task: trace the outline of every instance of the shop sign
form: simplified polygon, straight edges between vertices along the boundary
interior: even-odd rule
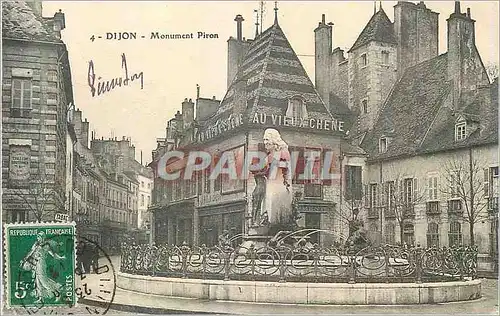
[[[9,180],[14,181],[25,181],[29,180],[30,176],[30,162],[31,154],[30,156],[31,146],[20,146],[10,145],[9,148]]]
[[[213,124],[206,126],[203,130],[198,132],[197,137],[197,141],[202,142],[208,140],[215,137],[224,132],[229,131],[243,124],[243,114],[239,114],[231,113],[228,118],[218,120]]]
[[[60,222],[68,222],[69,220],[69,216],[68,214],[56,213],[55,216],[55,221]]]
[[[265,113],[255,113],[252,119],[253,124],[296,127],[330,131],[335,131],[344,132],[344,122],[334,119],[324,119],[304,118],[300,118],[282,115],[273,114],[269,115]]]

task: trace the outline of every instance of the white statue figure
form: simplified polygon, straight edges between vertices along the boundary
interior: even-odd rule
[[[291,181],[290,160],[290,155],[287,144],[283,141],[279,132],[275,129],[266,129],[263,140],[268,155],[267,158],[266,186],[261,218],[266,219],[271,225],[280,224],[287,224],[292,222],[292,200],[293,196],[290,185]]]
[[[56,259],[60,260],[65,258],[65,256],[61,256],[55,252],[56,247],[58,246],[56,240],[46,239],[43,232],[39,232],[37,236],[37,240],[33,245],[31,249],[21,262],[20,265],[25,271],[31,271],[34,280],[35,286],[33,294],[37,299],[37,304],[48,298],[55,298],[55,301],[59,301],[62,296],[62,285],[52,279],[47,270],[47,263],[48,255]]]

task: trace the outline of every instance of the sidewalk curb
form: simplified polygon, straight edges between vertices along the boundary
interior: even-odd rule
[[[149,314],[202,314],[221,315],[225,315],[225,313],[205,312],[192,311],[176,309],[169,309],[153,307],[144,306],[132,305],[117,303],[112,303],[107,313],[108,314],[113,315],[112,310],[119,311],[136,313]],[[79,303],[92,306],[102,306],[102,303],[94,300],[82,299],[78,301]]]

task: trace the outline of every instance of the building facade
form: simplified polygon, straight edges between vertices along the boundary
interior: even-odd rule
[[[423,1],[417,4],[399,0],[394,7],[394,23],[390,20],[382,8],[376,11],[346,56],[339,48],[332,49],[332,24],[326,24],[324,16],[315,32],[316,48],[316,86],[323,99],[329,98],[329,103],[344,104],[357,116],[349,135],[351,144],[361,146],[368,156],[360,163],[363,188],[357,204],[362,205],[365,226],[371,239],[378,242],[416,244],[424,246],[452,246],[458,244],[476,244],[480,251],[479,269],[496,270],[498,253],[498,193],[496,187],[498,180],[498,79],[490,80],[475,44],[475,22],[469,9],[462,13],[459,1],[455,2],[455,8],[447,20],[447,52],[438,54],[438,14],[427,8]]]
[[[61,32],[65,27],[64,13],[56,12],[53,17],[48,18],[42,17],[41,0],[28,3],[21,1],[3,1],[2,38],[3,47],[2,52],[3,72],[2,93],[3,97],[2,106],[3,173],[2,177],[3,203],[3,220],[9,222],[54,220],[56,213],[68,213],[67,180],[67,153],[74,140],[68,138],[67,110],[73,99],[71,76],[67,49],[61,38]]]
[[[314,166],[320,171],[325,153],[333,154],[329,170],[336,172],[337,178],[323,182],[319,179],[307,182],[297,178],[292,179],[292,194],[299,199],[298,206],[301,217],[298,224],[303,227],[332,230],[332,234],[314,235],[313,240],[320,243],[346,240],[345,228],[335,206],[341,196],[339,182],[342,174],[339,169],[341,152],[354,157],[363,157],[361,148],[342,141],[347,127],[345,121],[324,103],[313,85],[287,39],[276,18],[272,26],[251,40],[244,40],[241,33],[243,19],[238,15],[235,20],[237,24],[237,38],[230,38],[228,42],[228,76],[233,76],[223,101],[198,97],[195,101],[184,99],[181,110],[167,124],[166,138],[157,139],[157,148],[153,153],[152,167],[155,172],[152,210],[154,214],[155,242],[160,243],[179,244],[214,245],[225,229],[233,236],[248,233],[252,211],[252,194],[255,188],[255,180],[251,174],[248,178],[230,179],[223,175],[215,179],[210,178],[210,168],[185,179],[173,180],[163,180],[158,173],[158,168],[166,168],[161,164],[161,158],[167,151],[180,150],[186,153],[197,149],[213,154],[212,169],[223,153],[232,152],[237,162],[242,160],[246,153],[263,149],[263,134],[268,127],[277,129],[291,152],[296,152],[300,161],[305,162],[304,152],[314,151],[318,153]],[[185,158],[169,163],[166,167],[173,172],[185,172],[186,158]]]

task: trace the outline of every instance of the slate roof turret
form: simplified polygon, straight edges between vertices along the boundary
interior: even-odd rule
[[[374,14],[360,34],[355,42],[348,52],[355,50],[357,48],[367,44],[372,41],[394,44],[397,44],[396,35],[395,37],[393,24],[388,17],[382,8]]]

